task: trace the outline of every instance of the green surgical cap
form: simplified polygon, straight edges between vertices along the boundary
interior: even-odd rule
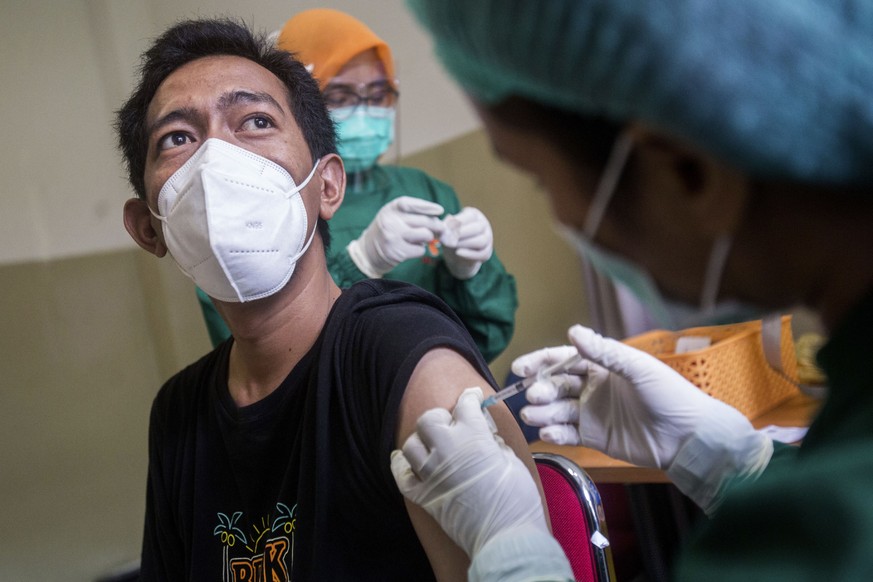
[[[600,115],[618,122],[637,120],[684,138],[753,175],[824,183],[867,184],[873,182],[873,2],[834,0],[406,0],[415,15],[434,38],[436,53],[451,75],[476,99],[491,105],[514,95],[587,116]]]

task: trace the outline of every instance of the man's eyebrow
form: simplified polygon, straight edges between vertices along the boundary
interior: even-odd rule
[[[254,92],[242,90],[237,90],[222,94],[218,101],[218,107],[223,110],[239,104],[258,103],[268,103],[272,105],[276,108],[285,113],[284,109],[269,93],[263,92]]]
[[[184,107],[170,112],[157,119],[148,126],[146,135],[150,136],[161,129],[162,127],[180,120],[193,123],[193,121],[198,115],[197,111],[194,108]]]
[[[218,102],[218,106],[222,111],[242,103],[268,103],[284,113],[286,112],[279,103],[269,94],[265,92],[256,92],[241,90],[226,92],[220,96]],[[172,111],[157,119],[153,123],[148,126],[146,135],[150,136],[165,126],[177,121],[185,121],[191,123],[200,115],[195,108],[188,107],[184,107]]]

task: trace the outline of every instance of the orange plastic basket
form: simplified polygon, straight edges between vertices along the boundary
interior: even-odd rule
[[[706,393],[736,408],[752,420],[797,393],[797,361],[791,327],[791,316],[783,316],[781,320],[781,339],[780,346],[782,371],[775,370],[767,361],[762,340],[762,324],[760,320],[736,324],[693,328],[677,331],[656,330],[626,339],[626,344],[656,356]],[[678,340],[684,336],[698,336],[711,338],[711,346],[679,354],[675,353]]]

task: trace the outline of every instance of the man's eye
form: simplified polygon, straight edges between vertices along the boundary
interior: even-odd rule
[[[172,149],[170,148],[178,147],[190,142],[190,138],[186,134],[178,132],[174,132],[162,137],[158,143],[158,149],[161,150]]]
[[[274,127],[273,121],[266,117],[262,116],[255,116],[246,120],[243,125],[243,129],[252,130],[268,129]]]

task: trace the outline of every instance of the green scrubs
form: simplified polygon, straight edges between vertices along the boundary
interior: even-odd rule
[[[450,306],[464,323],[487,361],[492,361],[505,349],[512,337],[517,306],[515,278],[507,272],[495,253],[470,280],[454,279],[445,266],[439,246],[435,243],[430,245],[424,257],[405,261],[384,275],[384,279],[394,279],[414,284],[438,296]],[[375,166],[362,183],[357,183],[354,176],[350,176],[345,198],[340,209],[330,221],[331,244],[328,253],[328,269],[339,287],[345,288],[366,277],[352,261],[346,249],[347,245],[359,236],[385,204],[394,199],[405,195],[436,202],[444,208],[447,214],[455,214],[462,209],[453,188],[416,169],[394,166]],[[228,337],[230,332],[206,294],[196,289],[212,343],[216,345]]]
[[[764,473],[755,481],[735,483],[716,514],[699,530],[680,557],[676,579],[692,581],[823,580],[840,581],[873,579],[873,296],[872,292],[836,329],[817,358],[829,381],[829,396],[800,447],[780,446]]]

